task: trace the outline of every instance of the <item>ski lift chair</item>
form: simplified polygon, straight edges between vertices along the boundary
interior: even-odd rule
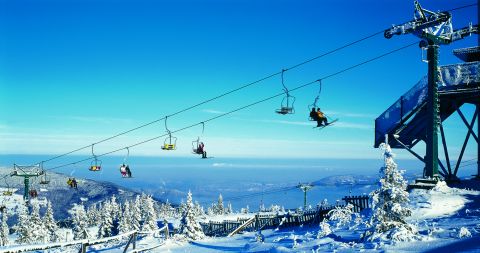
[[[11,190],[10,186],[7,181],[5,177],[5,183],[7,187],[7,190],[2,192],[2,195],[5,196],[11,196],[13,195],[13,191]]]
[[[101,169],[101,167],[102,161],[95,158],[91,163],[91,165],[89,169],[91,171],[100,171]]]
[[[50,183],[49,176],[48,178],[45,171],[43,172],[44,176],[40,178],[40,180],[39,184],[45,185]]]
[[[13,192],[9,190],[5,190],[7,191],[3,191],[2,195],[5,196],[12,196],[13,194]]]
[[[192,141],[192,150],[193,154],[203,154],[203,150],[202,153],[199,149],[200,140],[198,137],[197,140]]]
[[[201,142],[202,143],[198,137],[197,140],[192,141],[192,150],[193,154],[202,155],[203,160],[204,159],[208,157],[207,156],[206,151],[202,149],[201,151],[200,146]]]
[[[293,106],[296,99],[295,98],[295,97],[288,94],[282,99],[281,106],[281,107],[275,111],[276,113],[284,115],[289,114],[294,114],[295,112],[294,108]]]
[[[170,136],[166,138],[164,142],[164,145],[160,147],[164,150],[176,150],[176,143],[177,139],[176,137],[172,137],[170,133],[169,135]]]

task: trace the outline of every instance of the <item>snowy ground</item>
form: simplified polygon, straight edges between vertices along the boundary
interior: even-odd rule
[[[181,242],[170,239],[166,241],[162,238],[152,236],[140,237],[137,243],[137,249],[145,248],[157,245],[162,245],[150,252],[170,252],[174,253],[195,252],[328,252],[480,252],[480,190],[467,190],[449,187],[444,184],[439,184],[437,188],[429,191],[421,190],[413,190],[410,195],[410,204],[414,214],[408,219],[410,223],[416,224],[420,233],[419,240],[412,242],[390,243],[386,244],[378,243],[362,243],[359,236],[364,230],[358,228],[354,229],[346,227],[335,228],[332,222],[333,234],[317,239],[318,227],[301,227],[277,230],[266,230],[262,232],[265,238],[264,242],[256,242],[256,233],[250,232],[231,237],[209,238],[192,242]],[[97,252],[114,253],[123,251],[124,244],[118,245],[113,243],[89,248],[90,252]],[[247,217],[252,214],[242,215],[231,214],[227,216],[214,216],[205,220],[221,220],[225,219],[234,220],[240,216]],[[471,181],[480,189],[479,182]]]
[[[370,252],[480,252],[480,192],[476,190],[465,190],[449,187],[441,183],[436,189],[430,191],[420,190],[413,190],[410,196],[411,206],[414,211],[409,221],[417,225],[421,235],[419,241],[391,244],[360,243],[359,239],[362,230],[350,230],[346,228],[334,229],[334,234],[317,240],[318,227],[309,227],[275,231],[276,230],[264,230],[265,242],[261,243],[255,241],[255,233],[246,233],[229,238],[209,238],[191,243],[167,241],[165,245],[153,252],[353,252],[357,251]],[[460,230],[462,227],[467,229],[472,235],[461,238]]]

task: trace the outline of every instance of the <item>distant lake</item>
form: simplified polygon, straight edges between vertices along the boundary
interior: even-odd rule
[[[123,157],[111,156],[102,158],[102,171],[98,172],[89,171],[90,162],[60,168],[53,171],[80,178],[85,178],[100,181],[108,181],[138,191],[144,191],[162,200],[168,199],[171,203],[178,203],[185,198],[187,191],[191,190],[195,201],[199,201],[205,206],[217,201],[218,195],[222,194],[225,202],[231,202],[234,209],[238,210],[248,204],[251,210],[256,210],[262,201],[266,207],[275,204],[283,205],[287,208],[295,208],[303,205],[303,193],[298,189],[291,189],[300,183],[312,182],[326,177],[344,175],[366,176],[375,177],[383,163],[381,158],[374,160],[348,159],[344,160],[336,159],[262,159],[228,158],[201,159],[197,156],[187,157],[130,157],[127,162],[132,170],[133,178],[125,179],[120,177],[119,166],[123,161]],[[343,185],[339,187],[332,185],[315,186],[307,195],[309,204],[314,205],[326,198],[332,203],[346,195],[351,194],[356,195],[367,194],[377,187],[376,185]],[[14,163],[23,165],[42,160],[51,156],[29,155],[0,155],[0,167],[12,167]],[[423,168],[423,164],[415,160],[397,160],[400,169],[405,169],[409,178],[421,176]],[[86,156],[72,156],[44,164],[46,169],[86,158]],[[459,176],[471,176],[477,169],[472,166],[459,169]]]

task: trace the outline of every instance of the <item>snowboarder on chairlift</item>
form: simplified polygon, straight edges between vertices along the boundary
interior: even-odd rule
[[[322,126],[327,126],[329,124],[327,119],[325,115],[320,109],[318,106],[317,110],[316,115],[317,113],[317,127]]]
[[[204,150],[204,146],[205,146],[203,142],[200,142],[199,146],[198,147],[197,152],[198,154],[202,154],[202,158],[206,158],[206,151]]]
[[[127,175],[127,169],[125,168],[129,167],[124,164],[123,163],[120,167],[120,170],[122,177],[126,177]]]
[[[77,182],[75,178],[73,178],[71,182],[71,187],[77,189],[78,189],[77,186]]]
[[[131,171],[128,165],[126,165],[125,169],[126,171],[127,177],[130,177],[128,178],[132,177]]]

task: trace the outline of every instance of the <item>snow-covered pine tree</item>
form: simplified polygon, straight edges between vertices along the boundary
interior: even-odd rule
[[[58,226],[54,218],[52,206],[50,201],[48,201],[47,204],[47,208],[44,216],[43,217],[43,222],[50,241],[51,242],[55,242],[59,241],[59,237],[56,232],[58,230]]]
[[[132,229],[136,230],[140,230],[141,218],[141,210],[139,204],[140,206],[140,201],[135,200],[135,201],[130,202],[130,206],[131,210],[130,211],[131,221],[131,225]]]
[[[163,217],[172,217],[173,215],[172,209],[173,209],[167,198],[166,202],[161,204],[160,211],[160,216]]]
[[[225,211],[226,214],[232,214],[233,212],[233,208],[231,203],[229,202],[228,201],[227,207]]]
[[[38,202],[36,201],[32,201],[31,204],[32,210],[30,214],[30,224],[31,234],[33,242],[41,243],[45,243],[49,241],[48,234],[46,230],[43,222],[40,216],[40,207]]]
[[[190,191],[189,191],[187,195],[187,200],[185,209],[183,214],[182,215],[180,226],[180,234],[184,235],[188,240],[196,240],[204,238],[205,236],[199,223],[196,221],[195,216],[193,211],[194,205],[193,207],[192,195]]]
[[[145,213],[142,215],[144,219],[141,230],[144,231],[152,231],[158,229],[157,222],[157,216],[156,212],[154,208],[154,201],[152,197],[150,196],[145,197],[145,198],[143,202],[144,206],[142,209]]]
[[[196,201],[194,207],[194,212],[196,217],[202,216],[205,215],[203,208],[198,201]]]
[[[221,215],[225,214],[225,210],[223,202],[223,198],[221,194],[219,194],[218,201],[216,208],[216,213],[217,215]]]
[[[215,212],[216,208],[216,205],[214,204],[212,204],[211,207],[210,206],[207,210],[207,215],[210,216],[211,216],[215,215],[216,211]]]
[[[99,238],[103,238],[112,236],[113,223],[112,216],[111,206],[109,201],[107,201],[103,204],[103,208],[100,212],[100,222],[99,226],[98,235]]]
[[[73,228],[72,227],[73,232],[74,240],[85,239],[88,237],[87,231],[88,225],[87,217],[83,203],[78,205],[74,205],[74,206],[69,212],[71,216]]]
[[[139,201],[139,205],[141,212],[142,220],[145,220],[146,217],[145,216],[147,212],[145,209],[147,205],[146,202],[147,198],[147,194],[146,194],[142,192],[141,196],[139,197],[138,195],[137,197]]]
[[[96,204],[93,204],[88,207],[86,212],[88,224],[88,226],[93,226],[97,225],[99,216],[99,212]],[[101,210],[101,207],[100,208]]]
[[[406,190],[407,182],[403,177],[403,171],[399,171],[396,164],[393,159],[394,155],[388,144],[381,144],[381,148],[384,150],[384,165],[380,170],[381,175],[380,184],[380,188],[370,194],[372,198],[373,202],[372,206],[373,212],[369,222],[371,229],[364,234],[364,238],[370,241],[381,240],[408,241],[415,240],[417,232],[416,227],[406,222],[405,218],[411,215],[411,211],[407,206],[409,199],[409,195]]]
[[[16,243],[23,244],[29,244],[33,243],[32,236],[32,232],[30,224],[30,220],[29,216],[27,203],[25,201],[25,205],[20,206],[19,208],[18,217],[18,221],[14,228],[17,234],[17,236]]]
[[[7,223],[8,217],[7,213],[5,210],[3,213],[2,211],[2,216],[0,228],[0,246],[5,246],[9,245],[9,227]]]
[[[133,230],[132,225],[132,218],[130,205],[128,201],[125,201],[124,204],[123,208],[123,212],[120,219],[118,230],[119,228],[119,233],[124,233]]]
[[[112,223],[113,221],[112,235],[114,235],[118,234],[119,229],[118,229],[120,217],[121,213],[122,213],[121,206],[118,202],[117,202],[115,194],[114,196],[113,194],[110,200],[111,210]]]

